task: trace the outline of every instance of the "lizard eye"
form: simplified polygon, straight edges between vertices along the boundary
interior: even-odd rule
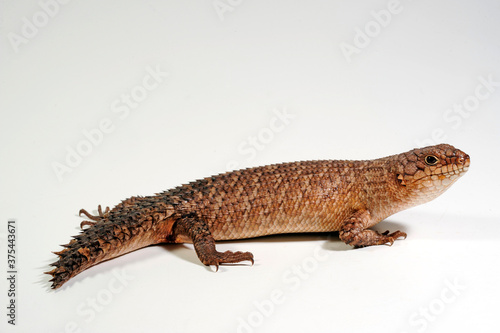
[[[433,166],[431,165],[436,165],[438,162],[438,158],[432,155],[427,155],[425,158],[425,163],[428,165]]]

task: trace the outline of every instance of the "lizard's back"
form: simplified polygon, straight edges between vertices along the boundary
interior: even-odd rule
[[[365,202],[361,197],[367,193],[360,189],[367,186],[365,172],[369,164],[367,161],[346,161],[320,160],[277,164],[240,170],[199,180],[163,193],[165,200],[177,206],[177,211],[183,214],[194,213],[208,224],[215,240],[240,239],[280,233],[315,232],[337,231],[342,221]]]

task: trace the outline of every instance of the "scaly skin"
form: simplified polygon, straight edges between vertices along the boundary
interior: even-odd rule
[[[52,288],[58,288],[71,278],[86,269],[101,262],[152,244],[192,242],[202,263],[217,266],[224,263],[234,263],[247,260],[253,262],[253,255],[248,252],[216,252],[215,240],[234,240],[282,233],[327,232],[338,231],[341,240],[356,247],[385,244],[392,244],[396,239],[407,237],[402,231],[379,233],[368,228],[397,212],[429,201],[440,195],[468,170],[470,160],[467,154],[449,145],[442,144],[374,160],[360,161],[342,161],[328,160],[285,163],[235,171],[199,180],[153,196],[128,198],[109,211],[102,212],[99,205],[99,216],[92,216],[84,210],[79,211],[92,220],[82,222],[81,227],[91,225],[57,253],[59,260],[53,264],[55,268],[46,274],[52,275]]]

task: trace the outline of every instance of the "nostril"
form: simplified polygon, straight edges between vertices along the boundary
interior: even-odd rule
[[[465,156],[458,161],[466,167],[470,165],[470,159],[469,155],[465,154]]]

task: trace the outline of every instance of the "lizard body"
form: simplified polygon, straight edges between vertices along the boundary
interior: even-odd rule
[[[310,232],[339,232],[340,239],[348,244],[359,247],[372,245],[391,244],[400,237],[407,237],[402,231],[379,233],[368,228],[397,212],[430,201],[441,194],[468,170],[470,160],[467,154],[449,145],[441,144],[373,160],[356,161],[326,160],[283,163],[234,171],[198,180],[152,196],[129,198],[103,213],[99,205],[98,216],[93,216],[82,208],[81,212],[93,221],[82,221],[83,232],[75,237],[62,251],[58,252],[59,260],[51,265],[56,267],[46,274],[52,275],[52,288],[58,288],[72,277],[86,269],[101,262],[149,245],[161,243],[175,243],[192,242],[199,258],[204,265],[217,265],[225,263],[234,263],[247,260],[253,262],[253,255],[248,252],[217,252],[215,246],[215,240],[234,240],[274,234]]]

